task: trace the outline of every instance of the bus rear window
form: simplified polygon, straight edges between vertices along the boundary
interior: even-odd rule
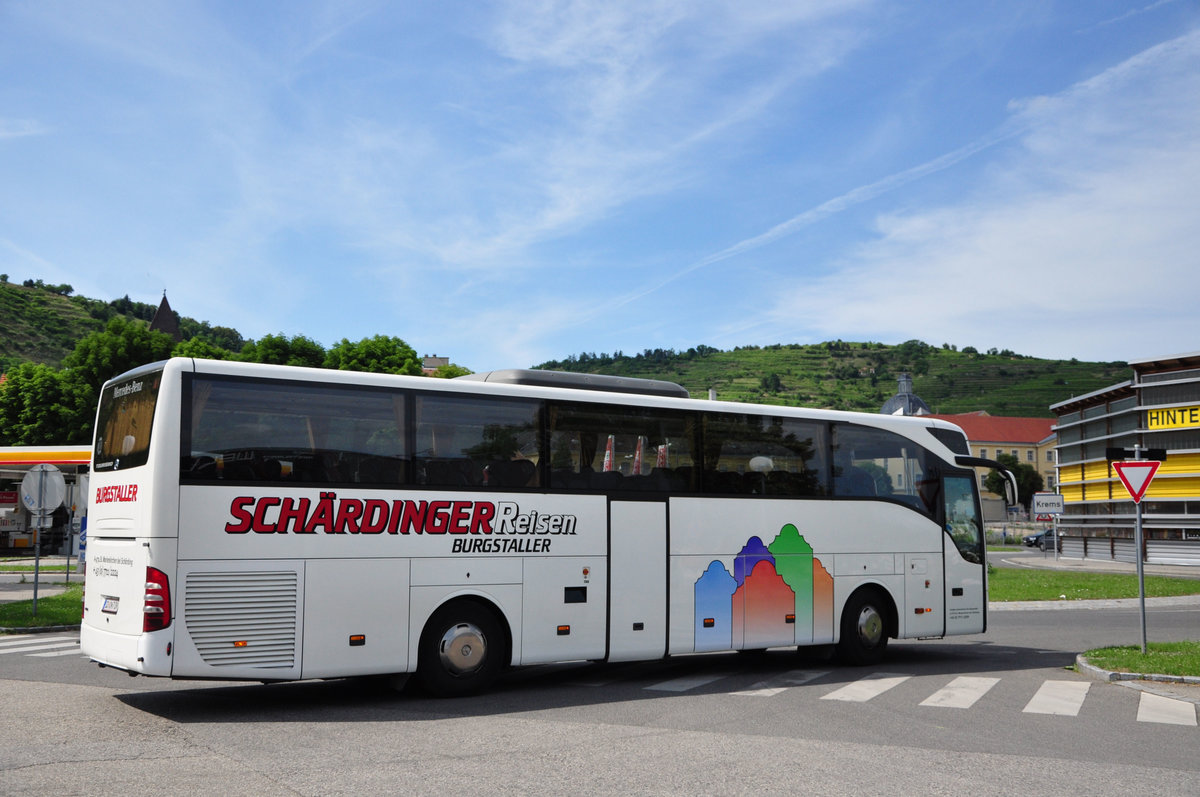
[[[162,371],[156,370],[137,375],[104,387],[100,400],[92,468],[98,472],[121,470],[144,465],[148,458],[150,439]]]

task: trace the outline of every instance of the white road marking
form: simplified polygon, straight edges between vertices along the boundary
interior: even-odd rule
[[[1180,725],[1196,727],[1197,722],[1196,708],[1192,703],[1146,692],[1142,692],[1137,715],[1137,721]]]
[[[802,685],[828,674],[828,671],[813,671],[793,670],[776,677],[755,684],[746,690],[731,693],[742,696],[759,696],[768,697],[776,695],[792,687]]]
[[[922,702],[920,705],[953,708],[969,708],[999,682],[1000,678],[960,676]]]
[[[884,673],[874,673],[821,697],[822,700],[836,700],[850,702],[866,702],[908,680],[912,676]]]
[[[1044,682],[1038,691],[1022,711],[1028,713],[1068,716],[1077,716],[1088,693],[1090,682],[1050,680]]]

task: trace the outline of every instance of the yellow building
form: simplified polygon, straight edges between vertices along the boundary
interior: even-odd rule
[[[1064,555],[1137,561],[1133,540],[1136,507],[1107,458],[1107,449],[1165,449],[1166,455],[1143,500],[1144,561],[1150,562],[1200,565],[1200,352],[1130,362],[1133,379],[1053,405],[1057,420],[1058,483],[1066,510],[1059,520]]]

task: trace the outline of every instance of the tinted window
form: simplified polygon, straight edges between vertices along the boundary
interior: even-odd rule
[[[937,513],[940,490],[940,482],[934,458],[912,441],[888,431],[846,424],[835,424],[833,453],[834,495],[840,497],[880,497],[898,500],[932,516]]]
[[[229,379],[197,376],[185,382],[185,409],[181,479],[188,481],[224,480],[322,484],[343,483],[395,486],[406,483],[408,451],[403,437],[405,396],[394,391],[275,381]]]
[[[628,490],[643,491],[694,491],[693,461],[694,415],[646,408],[566,403],[554,403],[549,410],[551,486],[558,489],[590,491]]]
[[[162,370],[154,370],[110,385],[103,390],[99,406],[93,465],[94,471],[103,472],[145,465],[148,458],[150,440],[158,393],[162,376]]]
[[[539,420],[540,402],[532,401],[419,394],[414,398],[417,483],[434,486],[471,486],[495,488],[535,487],[540,485],[539,454]]]
[[[704,419],[704,491],[710,493],[797,496],[819,496],[827,494],[827,466],[828,434],[826,425],[816,422],[755,415],[706,415]]]

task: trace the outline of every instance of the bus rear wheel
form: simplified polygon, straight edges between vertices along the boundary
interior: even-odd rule
[[[878,664],[882,659],[888,642],[888,613],[886,600],[877,590],[865,589],[857,592],[847,601],[842,614],[840,640],[837,645],[838,658],[844,663],[857,666]]]
[[[456,601],[440,608],[432,615],[423,632],[418,653],[417,679],[425,689],[436,695],[450,697],[477,693],[491,684],[502,668],[506,646],[502,625],[492,610],[474,601]]]

